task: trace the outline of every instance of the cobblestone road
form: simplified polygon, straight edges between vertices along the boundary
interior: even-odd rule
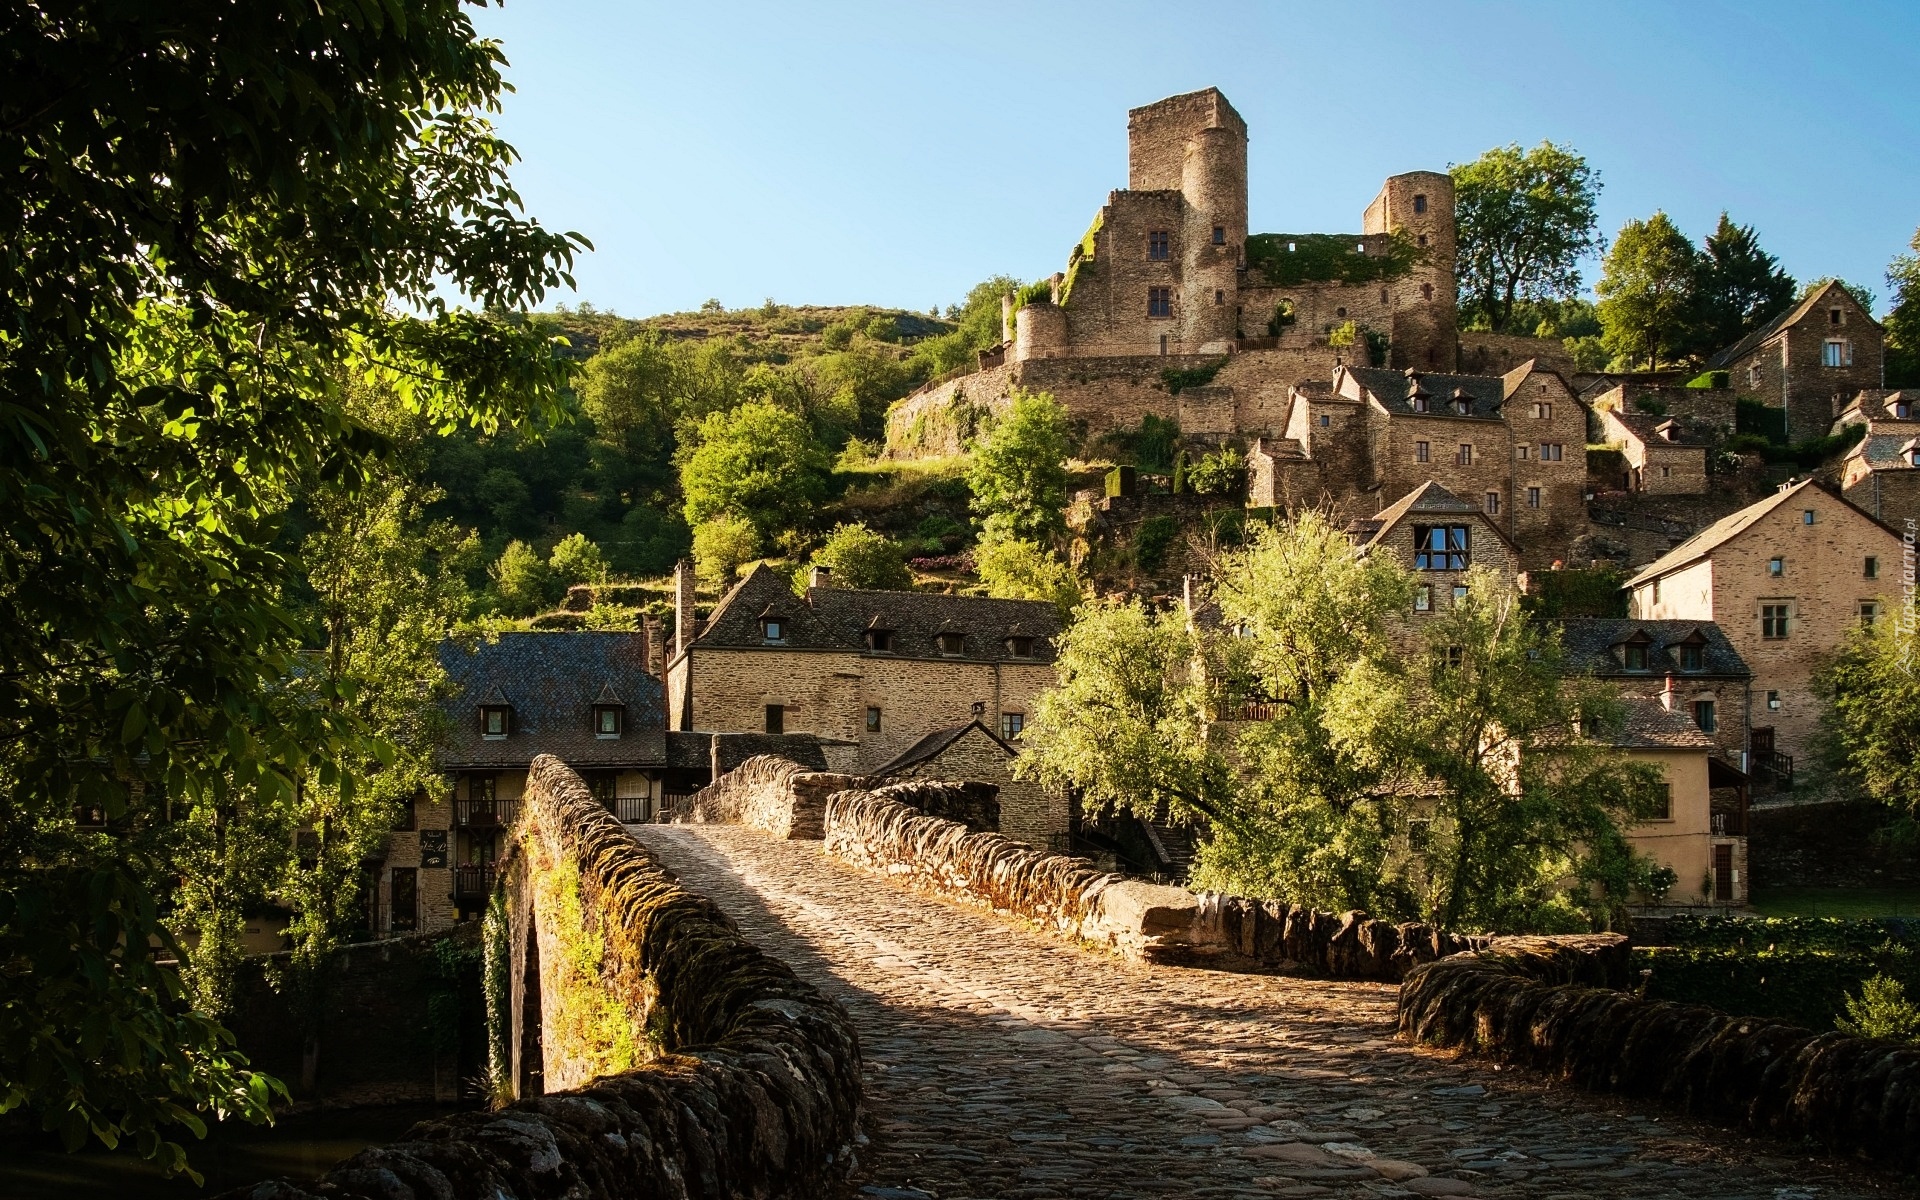
[[[1043,1197],[1456,1196],[1824,1200],[1905,1193],[1894,1183],[1829,1160],[1789,1156],[1737,1135],[1550,1085],[1533,1074],[1455,1061],[1395,1040],[1393,987],[1140,966],[1078,948],[987,913],[920,896],[824,856],[818,842],[779,842],[740,827],[636,826],[633,830],[689,887],[718,901],[750,938],[850,1009],[864,1043],[869,1116],[854,1193],[880,1200]]]

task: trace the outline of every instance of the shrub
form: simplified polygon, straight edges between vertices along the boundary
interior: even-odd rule
[[[1910,923],[1897,920],[1682,918],[1667,921],[1667,946],[1635,949],[1635,966],[1649,971],[1647,997],[1707,1005],[1733,1014],[1776,1018],[1817,1030],[1830,1029],[1851,1018],[1855,1004],[1868,1004],[1867,981],[1883,977],[1902,987],[1920,987],[1920,941]],[[1877,1013],[1892,1012],[1881,1003],[1887,993],[1885,985],[1874,987],[1870,1007]]]
[[[759,536],[753,524],[741,516],[722,514],[702,524],[693,531],[693,554],[697,579],[710,588],[723,589],[731,583],[740,566],[758,556],[760,544]]]
[[[1835,1024],[1840,1030],[1857,1036],[1907,1041],[1920,1041],[1920,1008],[1910,1001],[1901,982],[1887,975],[1876,975],[1863,982],[1861,996],[1846,999],[1846,1016],[1836,1020]]]
[[[1159,572],[1165,565],[1168,552],[1177,530],[1177,524],[1171,516],[1162,515],[1149,518],[1142,521],[1136,533],[1134,547],[1135,561],[1142,571],[1152,575]]]
[[[1183,369],[1167,368],[1162,370],[1161,377],[1168,391],[1175,395],[1188,388],[1209,385],[1228,360],[1225,356],[1216,361],[1196,367]]]
[[[1529,590],[1522,598],[1522,607],[1532,616],[1543,618],[1623,618],[1628,615],[1628,599],[1623,587],[1627,577],[1626,571],[1610,567],[1595,567],[1529,573]]]
[[[1665,416],[1668,411],[1666,404],[1650,397],[1642,397],[1635,400],[1635,409],[1640,412],[1655,416]]]
[[[813,556],[813,563],[831,570],[833,581],[839,586],[858,589],[906,590],[912,586],[912,579],[906,568],[901,548],[894,542],[861,523],[843,523],[834,529],[823,546]],[[804,587],[806,570],[798,573]]]
[[[1186,483],[1194,493],[1202,495],[1230,495],[1244,485],[1245,459],[1239,451],[1231,447],[1225,447],[1215,453],[1204,456],[1186,472]]]
[[[1701,373],[1686,383],[1685,387],[1699,389],[1717,389],[1730,387],[1730,373],[1725,370],[1710,370]]]
[[[550,600],[553,581],[549,567],[527,543],[516,540],[509,543],[499,558],[488,570],[503,610],[510,615],[528,615]]]
[[[609,572],[607,559],[598,546],[581,533],[575,532],[562,539],[553,549],[548,562],[548,568],[555,582],[562,586],[575,584],[605,582]]]
[[[1757,434],[1778,445],[1785,445],[1788,441],[1785,409],[1768,406],[1761,401],[1750,397],[1737,397],[1736,402],[1736,434]]]
[[[1059,606],[1064,617],[1081,599],[1079,582],[1069,566],[1037,543],[1015,539],[998,539],[983,542],[976,551],[975,564],[978,576],[993,598],[1050,600]]]

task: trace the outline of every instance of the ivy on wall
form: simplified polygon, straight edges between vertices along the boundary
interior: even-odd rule
[[[1402,277],[1426,258],[1426,252],[1402,231],[1389,234],[1383,253],[1370,255],[1357,248],[1362,239],[1355,235],[1327,234],[1258,234],[1249,236],[1245,249],[1246,265],[1261,272],[1272,285],[1281,286],[1317,282],[1339,282],[1359,284],[1390,281]]]

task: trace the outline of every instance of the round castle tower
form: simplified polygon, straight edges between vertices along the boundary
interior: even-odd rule
[[[1392,367],[1450,371],[1456,368],[1458,354],[1456,274],[1457,243],[1454,183],[1444,172],[1420,171],[1390,176],[1364,214],[1365,234],[1403,232],[1426,257],[1393,284]]]
[[[1183,235],[1180,322],[1182,347],[1189,353],[1224,353],[1232,349],[1237,330],[1238,287],[1237,269],[1247,234],[1247,140],[1244,128],[1214,125],[1194,131],[1184,148],[1181,190],[1186,201]]]

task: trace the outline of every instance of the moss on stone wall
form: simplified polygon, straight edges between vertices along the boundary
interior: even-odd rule
[[[1076,281],[1080,273],[1092,263],[1096,256],[1097,236],[1103,226],[1104,208],[1094,219],[1091,225],[1071,253],[1069,264],[1059,296],[1058,302],[1063,308],[1068,304]]]
[[[1318,282],[1370,283],[1390,281],[1404,276],[1426,258],[1426,252],[1402,231],[1390,234],[1383,254],[1368,254],[1356,249],[1362,239],[1354,235],[1324,234],[1257,234],[1249,237],[1244,251],[1248,267],[1259,270],[1275,287]]]
[[[558,1054],[583,1065],[588,1076],[610,1075],[633,1068],[642,1060],[641,1041],[625,1008],[610,991],[605,983],[606,943],[583,909],[579,868],[565,860],[537,878],[536,904],[546,909],[543,919],[557,944],[557,960],[543,980],[543,986],[554,988],[556,1003],[544,1006],[553,1019],[544,1032],[549,1054]]]
[[[511,991],[511,954],[510,927],[504,889],[495,889],[484,915],[482,951],[483,957],[482,977],[488,1033],[487,1085],[489,1096],[496,1105],[508,1103],[513,1099]]]

